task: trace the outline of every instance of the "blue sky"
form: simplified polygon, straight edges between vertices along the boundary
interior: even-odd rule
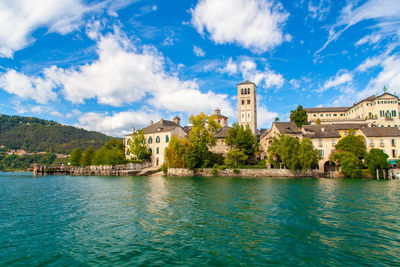
[[[319,0],[282,1],[258,0],[116,0],[94,1],[72,0],[24,0],[12,1],[0,0],[0,103],[0,113],[12,115],[34,116],[118,136],[128,133],[131,127],[142,128],[151,120],[170,119],[178,114],[187,125],[189,115],[204,112],[211,114],[218,106],[233,124],[236,120],[236,85],[247,79],[257,84],[258,104],[258,128],[269,128],[275,116],[287,121],[291,110],[301,104],[305,107],[328,106],[347,106],[363,98],[383,91],[383,86],[387,85],[391,93],[400,93],[400,0],[339,1]]]

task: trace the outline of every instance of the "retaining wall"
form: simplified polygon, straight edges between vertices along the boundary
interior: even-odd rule
[[[144,169],[152,167],[152,162],[145,162],[141,163],[131,163],[119,165],[101,165],[97,166],[75,167],[70,167],[70,174],[73,175],[85,176],[86,175],[109,176],[135,175]]]

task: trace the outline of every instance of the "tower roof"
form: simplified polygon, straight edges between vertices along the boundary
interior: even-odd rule
[[[238,85],[252,84],[255,85],[255,83],[251,82],[247,80],[239,84]]]

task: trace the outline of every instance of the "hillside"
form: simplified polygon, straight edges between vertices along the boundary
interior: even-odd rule
[[[110,137],[98,132],[90,131],[60,124],[56,122],[44,120],[33,117],[9,116],[0,114],[0,146],[3,145],[10,149],[23,149],[28,152],[36,152],[43,151],[59,153],[70,153],[74,148],[79,147],[83,150],[92,145],[94,149],[98,149],[112,137]]]

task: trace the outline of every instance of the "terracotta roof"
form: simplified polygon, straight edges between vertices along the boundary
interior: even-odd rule
[[[351,107],[321,107],[317,108],[305,108],[303,109],[307,112],[346,112]]]
[[[274,126],[275,125],[279,132],[287,134],[300,134],[301,132],[297,126],[294,122],[273,122]]]
[[[396,127],[366,127],[361,129],[362,133],[367,137],[399,137],[400,135],[400,130]]]
[[[243,82],[237,85],[251,84],[253,84],[256,85],[254,83],[247,80]]]
[[[173,121],[165,120],[161,119],[161,120],[154,124],[150,125],[143,129],[144,133],[146,134],[160,132],[170,131],[176,128],[177,127],[181,127]]]
[[[230,128],[229,126],[225,126],[223,127],[213,134],[213,137],[216,138],[225,138],[228,134],[228,132]]]

